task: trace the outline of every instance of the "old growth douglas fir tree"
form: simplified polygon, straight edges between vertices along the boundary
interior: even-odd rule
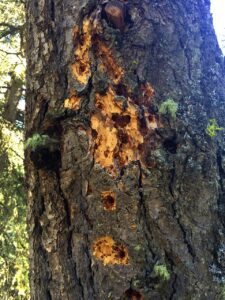
[[[223,299],[225,275],[225,131],[225,90],[223,58],[217,42],[212,23],[209,0],[129,0],[125,1],[113,0],[28,0],[26,5],[27,25],[27,67],[26,141],[26,168],[28,191],[28,217],[30,244],[30,269],[31,299],[52,300],[180,299]]]

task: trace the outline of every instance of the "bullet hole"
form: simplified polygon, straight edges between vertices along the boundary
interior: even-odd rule
[[[106,192],[102,192],[101,194],[104,210],[109,211],[117,210],[116,209],[116,205],[115,194],[113,192],[109,191],[104,191]]]
[[[128,300],[144,300],[144,299],[140,292],[137,291],[130,288],[125,292],[124,296],[126,296],[122,298],[125,300],[125,299]]]
[[[177,148],[177,142],[176,138],[172,138],[174,139],[168,139],[163,142],[163,145],[166,150],[172,154],[176,154]]]
[[[124,245],[116,243],[110,236],[105,236],[97,239],[93,244],[92,250],[95,257],[103,262],[104,265],[111,264],[127,265],[129,262],[129,257],[128,252]]]
[[[123,127],[127,126],[130,122],[131,118],[129,115],[121,115],[117,113],[112,113],[112,119],[116,124],[114,125],[116,125],[123,128]]]

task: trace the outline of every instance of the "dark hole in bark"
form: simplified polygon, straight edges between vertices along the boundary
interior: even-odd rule
[[[109,195],[105,197],[103,201],[104,204],[104,208],[107,210],[109,210],[113,208],[115,203],[115,199],[110,195]]]
[[[132,20],[130,13],[129,5],[129,1],[124,1],[125,3],[126,14],[125,15],[125,22],[130,29],[134,24],[134,22]]]
[[[83,73],[85,70],[85,66],[84,65],[80,65],[79,69],[80,73]]]
[[[123,130],[118,130],[118,137],[122,144],[127,144],[129,141],[129,137],[127,133],[123,132]]]
[[[92,129],[92,136],[94,139],[97,138],[98,134],[96,130]]]
[[[126,115],[122,116],[116,113],[113,113],[112,115],[112,119],[116,124],[116,125],[120,127],[124,127],[128,125],[130,123],[131,117],[128,115]]]
[[[55,21],[55,4],[53,0],[51,0],[51,8],[50,13],[51,11],[51,17],[52,21]]]
[[[123,299],[132,300],[143,300],[143,297],[140,292],[137,291],[130,288],[125,292],[124,296],[126,297]]]
[[[113,249],[116,253],[116,257],[120,259],[123,259],[126,255],[126,253],[122,246],[113,246]]]
[[[139,144],[138,147],[137,147],[140,152],[143,152],[144,148],[144,145],[143,144]]]
[[[149,122],[153,122],[154,120],[154,116],[150,115],[148,117]]]
[[[101,103],[97,103],[96,107],[97,105],[97,109],[98,108],[102,110],[103,109],[103,105]]]
[[[115,85],[115,89],[116,95],[120,96],[124,96],[126,98],[128,97],[128,93],[127,88],[124,84],[117,84],[119,85]]]
[[[37,169],[43,169],[52,170],[54,171],[59,169],[61,162],[61,155],[59,150],[51,151],[50,150],[50,149],[42,147],[38,147],[34,150],[36,151],[31,151],[30,157],[32,161]]]
[[[46,293],[46,297],[47,299],[45,300],[52,300],[52,298],[49,290],[48,289]]]
[[[153,116],[151,116],[151,114],[154,115],[158,112],[158,108],[153,104],[150,104],[148,107],[148,112],[150,113],[150,117],[153,118]]]
[[[124,250],[122,249],[121,248],[118,252],[118,257],[122,259],[126,256],[126,254]]]
[[[140,130],[143,135],[146,134],[148,129],[147,126],[145,117],[144,116],[140,118],[139,117],[139,122]]]
[[[165,149],[169,152],[173,154],[175,154],[177,150],[177,142],[175,138],[173,139],[168,139],[164,141],[163,145]]]
[[[84,44],[84,40],[85,42],[84,37],[84,36],[85,35],[81,34],[79,36],[79,43],[82,47]]]
[[[120,176],[122,177],[124,174],[124,169],[123,167],[120,171]]]
[[[109,154],[109,150],[107,150],[104,152],[104,156],[107,158]]]

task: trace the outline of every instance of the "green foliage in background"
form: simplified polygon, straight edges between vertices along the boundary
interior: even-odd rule
[[[176,117],[176,114],[178,109],[178,105],[173,99],[169,98],[168,99],[164,101],[164,102],[160,104],[159,110],[159,114],[164,115],[170,115],[175,121]]]
[[[29,299],[28,274],[28,247],[26,227],[26,205],[24,187],[23,154],[23,133],[20,131],[15,129],[11,124],[7,123],[2,119],[0,119],[0,203],[0,260],[0,299]]]
[[[24,55],[25,43],[24,34],[25,36],[25,29],[24,22],[25,18],[24,13],[24,5],[23,1],[17,0],[2,0],[0,3],[0,71],[0,104],[1,116],[6,112],[4,118],[15,123],[19,115],[19,125],[22,127],[24,105],[25,83],[25,70],[26,64]],[[13,112],[13,117],[9,117],[10,107]]]
[[[23,119],[25,86],[24,82],[25,78],[24,39],[24,6],[23,1],[15,0],[2,0],[0,3],[0,108],[0,299],[5,300],[24,300],[29,299],[28,268],[28,244],[26,226],[26,204],[24,186],[23,153]]]
[[[207,135],[211,136],[209,137],[214,137],[216,136],[218,131],[221,131],[225,129],[223,127],[219,127],[217,123],[216,119],[209,119],[209,121],[207,125],[206,131]]]

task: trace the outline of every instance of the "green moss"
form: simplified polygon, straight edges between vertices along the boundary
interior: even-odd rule
[[[47,135],[41,135],[37,133],[34,133],[32,137],[28,138],[26,142],[25,143],[25,149],[27,148],[31,148],[31,150],[35,151],[37,147],[40,147],[45,146],[50,144],[54,144],[58,142],[55,139],[51,138]]]
[[[168,99],[164,101],[164,102],[160,104],[159,110],[159,114],[164,115],[168,114],[169,115],[175,120],[176,118],[176,114],[178,109],[178,105],[172,98],[168,98]]]
[[[155,274],[157,276],[163,279],[164,281],[168,281],[170,278],[170,274],[168,270],[166,265],[162,265],[156,264],[153,269],[153,271]]]
[[[207,135],[211,136],[209,137],[214,137],[216,136],[218,131],[224,130],[224,128],[223,127],[219,127],[217,123],[216,119],[209,119],[209,120],[206,130]]]

